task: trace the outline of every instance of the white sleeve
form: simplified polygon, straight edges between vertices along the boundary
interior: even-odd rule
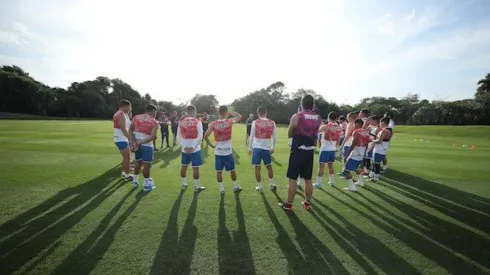
[[[390,120],[388,127],[394,129],[395,125],[393,120]]]
[[[182,138],[180,128],[180,122],[177,129],[177,141],[181,146],[182,144]]]
[[[275,122],[274,123],[274,128],[272,136],[272,145],[271,150],[275,148],[276,143],[277,139],[277,130]]]
[[[198,134],[197,138],[193,140],[192,148],[195,150],[202,141],[203,137],[203,126],[201,122],[198,122],[197,126]]]
[[[252,122],[250,135],[249,138],[249,150],[252,150],[253,146],[253,144],[252,144],[254,139],[255,133],[255,122],[256,121]]]

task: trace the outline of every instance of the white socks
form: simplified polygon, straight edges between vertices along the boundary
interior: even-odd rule
[[[321,185],[322,183],[322,176],[318,176],[317,179],[316,183],[317,185]]]
[[[263,188],[262,183],[261,182],[257,182],[257,187],[261,189]]]
[[[195,188],[199,188],[200,186],[200,184],[199,179],[194,179],[194,184]]]
[[[236,181],[232,181],[233,186],[234,188],[238,188],[239,186]]]
[[[358,184],[361,186],[365,185],[364,184],[363,181],[363,177],[361,175],[357,175]]]
[[[349,186],[348,187],[347,189],[352,191],[356,191],[356,189],[355,185],[353,181],[353,179],[348,179],[347,181]]]
[[[181,178],[181,182],[182,186],[186,186],[187,185],[186,178]]]
[[[223,182],[218,182],[219,188],[220,190],[224,190],[224,187]]]
[[[133,175],[133,183],[138,184],[139,180],[139,175]]]
[[[329,174],[329,183],[332,184],[335,182],[335,178],[334,174]]]
[[[272,186],[274,185],[274,180],[275,179],[271,178],[269,180],[269,185]]]

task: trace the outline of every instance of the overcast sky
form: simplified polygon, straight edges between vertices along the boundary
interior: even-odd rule
[[[88,80],[100,76],[119,78],[129,83],[142,94],[148,93],[158,100],[185,101],[197,93],[209,93],[217,95],[221,103],[229,103],[234,99],[278,81],[285,82],[288,92],[293,92],[299,88],[312,89],[331,101],[338,103],[357,103],[363,96],[403,96],[409,93],[419,93],[422,98],[452,100],[473,97],[477,81],[490,71],[490,0],[415,0],[409,1],[339,0],[303,1],[277,0],[198,0],[194,1],[104,0],[0,0],[0,65],[19,65],[37,79],[49,85],[66,88],[71,82]]]

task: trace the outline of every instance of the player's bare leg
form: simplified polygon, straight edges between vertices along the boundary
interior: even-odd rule
[[[316,187],[314,188],[320,188],[322,184],[322,178],[324,174],[325,164],[326,163],[320,163],[319,166],[319,168],[317,176],[317,180],[314,186]]]
[[[276,186],[274,182],[273,176],[274,176],[273,172],[272,165],[268,165],[267,167],[266,165],[267,172],[268,170],[269,184],[270,188],[273,192],[276,188]]]
[[[200,183],[199,177],[200,177],[199,171],[199,167],[193,167],[193,171],[194,187],[195,191],[197,192],[205,190],[205,187],[201,186]]]
[[[142,160],[138,161],[135,161],[135,165],[133,173],[133,187],[138,187],[139,183],[139,176],[142,166]]]
[[[181,179],[181,187],[182,189],[186,189],[188,185],[187,184],[186,178],[186,174],[188,166],[187,165],[183,165],[182,164],[180,173]]]
[[[344,190],[352,191],[356,191],[357,190],[353,181],[351,172],[346,170],[345,173],[345,179],[346,179],[348,183],[348,187],[344,188]]]
[[[261,181],[261,167],[260,165],[256,165],[255,168],[255,175],[257,184],[256,189],[257,191],[262,192],[263,188]]]

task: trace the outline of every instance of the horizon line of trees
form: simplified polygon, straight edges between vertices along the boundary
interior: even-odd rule
[[[187,102],[178,104],[168,101],[155,100],[148,93],[142,95],[121,79],[112,79],[102,76],[82,82],[73,82],[68,88],[50,87],[36,80],[18,66],[0,66],[0,112],[16,113],[55,117],[84,118],[91,118],[110,119],[118,109],[120,99],[126,99],[132,103],[133,113],[143,112],[145,105],[152,103],[165,110],[183,112],[188,104],[195,105],[199,113],[215,114],[219,103],[215,95],[205,94],[197,94]],[[316,101],[316,106],[324,118],[329,112],[334,111],[342,114],[363,109],[369,109],[371,114],[382,115],[386,112],[391,111],[397,124],[428,125],[490,125],[490,72],[484,78],[478,81],[474,98],[454,101],[430,101],[420,98],[418,94],[409,94],[402,98],[373,96],[365,98],[355,105],[340,105],[328,101],[321,95],[312,90],[301,89],[292,93],[285,93],[285,84],[281,82],[275,82],[267,87],[250,93],[233,101],[230,107],[246,117],[250,113],[255,113],[258,106],[263,106],[267,108],[269,117],[279,124],[287,124],[291,115],[295,113],[302,97],[306,94],[312,94]]]

